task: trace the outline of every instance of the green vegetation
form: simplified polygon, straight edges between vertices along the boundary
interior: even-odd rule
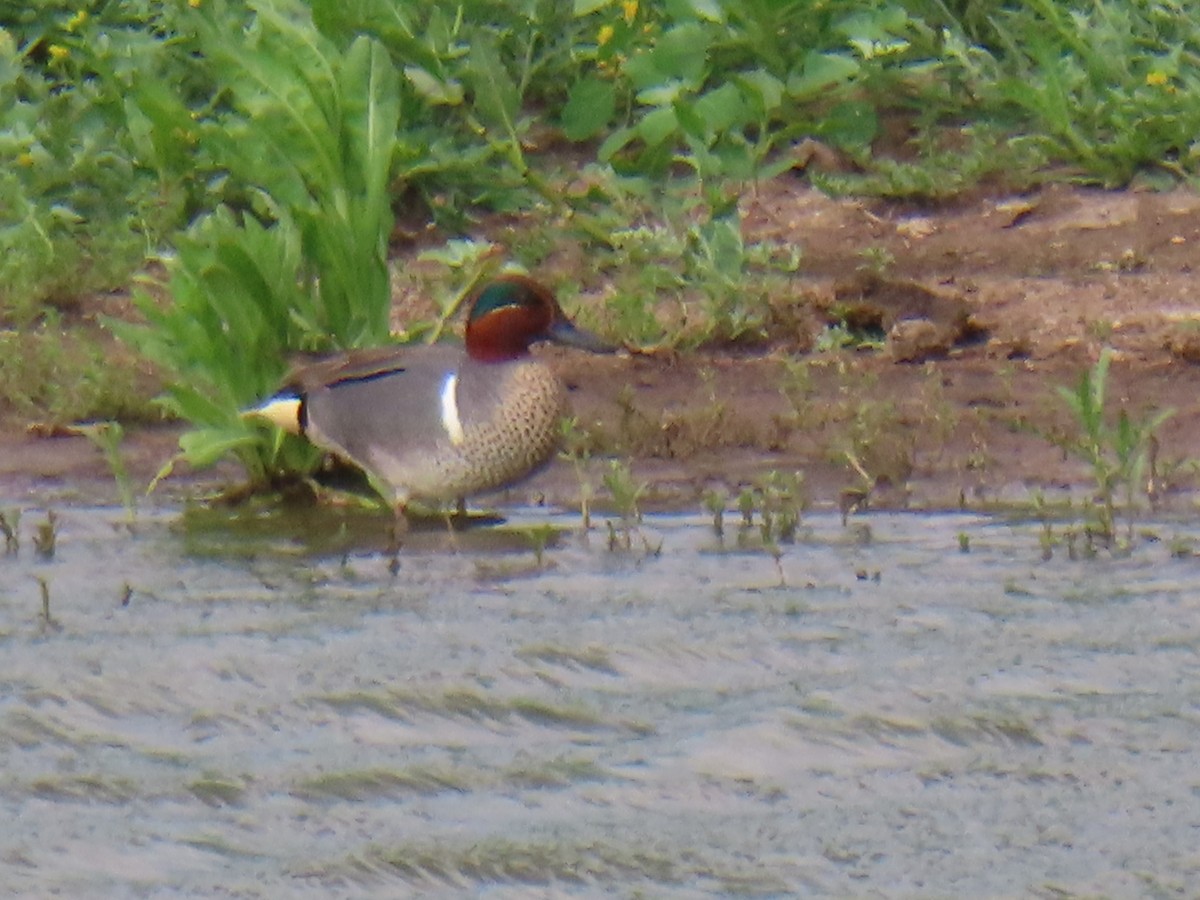
[[[1099,537],[1109,543],[1116,537],[1116,516],[1121,498],[1128,520],[1127,545],[1132,543],[1137,496],[1147,486],[1144,478],[1151,455],[1157,429],[1174,413],[1170,410],[1160,411],[1140,420],[1134,419],[1124,407],[1117,411],[1114,423],[1112,410],[1107,406],[1108,375],[1112,357],[1111,349],[1105,348],[1094,366],[1082,373],[1075,389],[1059,388],[1061,396],[1073,416],[1074,431],[1063,435],[1051,435],[1050,439],[1090,467],[1095,484],[1095,527]]]
[[[126,512],[127,521],[130,525],[136,520],[137,506],[137,497],[120,449],[124,434],[124,428],[117,422],[101,422],[80,426],[76,429],[85,436],[101,452],[115,481],[120,499]]]
[[[1095,0],[1065,3],[902,0],[879,4],[749,0],[468,0],[449,5],[431,0],[190,0],[180,3],[51,0],[0,10],[0,329],[0,379],[8,411],[58,420],[145,417],[138,361],[110,356],[108,327],[63,351],[56,329],[87,301],[113,313],[96,292],[127,285],[150,260],[164,261],[166,276],[137,299],[144,324],[115,326],[165,380],[164,410],[194,427],[182,440],[183,457],[197,465],[234,453],[256,484],[312,468],[312,450],[243,421],[238,411],[273,388],[291,353],[390,341],[388,251],[397,216],[464,234],[483,212],[538,214],[508,252],[533,265],[564,235],[578,241],[594,262],[576,277],[604,279],[612,287],[592,323],[619,339],[674,348],[761,341],[771,334],[776,297],[803,261],[793,247],[745,242],[736,201],[757,183],[798,165],[797,145],[813,139],[848,165],[807,172],[825,190],[921,199],[942,197],[987,178],[1024,186],[1054,176],[1097,185],[1193,178],[1199,170],[1200,23],[1184,3]],[[864,414],[844,459],[873,478],[905,461],[869,459],[870,435],[886,426]],[[1143,431],[1118,424],[1112,438],[1119,483],[1142,450]],[[478,256],[449,264],[456,282],[432,299],[461,294],[484,263]],[[406,337],[438,333],[440,323],[406,323]],[[863,265],[883,270],[891,261],[868,248]],[[823,338],[831,348],[850,340],[835,328]]]

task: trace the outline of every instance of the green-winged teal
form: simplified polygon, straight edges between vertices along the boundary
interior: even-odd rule
[[[389,347],[345,352],[293,370],[281,392],[249,413],[266,419],[363,469],[392,494],[389,498],[399,513],[413,500],[428,502],[455,501],[518,481],[548,460],[557,445],[561,420],[568,412],[566,390],[548,366],[528,354],[535,342],[551,341],[596,352],[611,352],[614,348],[570,323],[550,290],[522,275],[503,275],[483,285],[471,300],[464,346]]]

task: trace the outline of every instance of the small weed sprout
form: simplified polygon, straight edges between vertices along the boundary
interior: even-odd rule
[[[124,430],[118,422],[102,422],[77,427],[79,431],[101,451],[115,481],[122,504],[126,512],[127,521],[132,524],[136,517],[137,506],[135,492],[119,447],[124,437]]]
[[[577,417],[572,416],[562,420],[560,427],[562,449],[559,454],[560,458],[570,463],[575,473],[578,485],[581,522],[585,532],[591,529],[591,502],[594,496],[595,489],[587,472],[587,465],[591,457],[590,436],[580,428]]]
[[[545,560],[545,550],[555,533],[555,527],[547,523],[542,523],[525,529],[523,533],[533,549],[536,565],[538,569],[544,568]]]
[[[1177,535],[1173,537],[1169,543],[1169,550],[1171,558],[1180,559],[1193,558],[1196,554],[1195,543],[1189,538]]]
[[[754,484],[743,489],[736,500],[741,519],[738,535],[738,545],[745,548],[750,542],[748,538],[755,524],[755,513],[758,517],[758,532],[762,547],[775,554],[780,552],[779,544],[795,543],[802,512],[807,506],[803,472],[784,473],[772,470],[756,480]]]
[[[724,539],[724,515],[728,498],[724,491],[709,489],[704,492],[703,499],[704,508],[712,517],[712,525],[715,536],[719,539]]]
[[[1143,477],[1155,447],[1155,432],[1173,414],[1172,410],[1159,411],[1142,420],[1135,420],[1123,407],[1117,414],[1115,425],[1110,424],[1110,414],[1106,406],[1109,369],[1112,357],[1111,349],[1105,348],[1094,366],[1083,372],[1075,389],[1059,388],[1059,393],[1074,417],[1075,433],[1059,438],[1047,436],[1053,443],[1090,466],[1096,489],[1096,524],[1099,537],[1109,544],[1116,538],[1116,518],[1118,495],[1123,493],[1128,530],[1126,544],[1132,544],[1136,495],[1143,483]]]
[[[1045,521],[1042,525],[1039,540],[1042,561],[1047,561],[1051,560],[1053,556],[1053,549],[1056,543],[1056,540],[1053,533],[1053,526],[1049,521]],[[1070,532],[1067,537],[1068,543],[1068,550],[1070,558],[1074,559],[1074,533]]]
[[[800,522],[801,512],[808,505],[804,490],[803,472],[785,473],[771,471],[760,480],[758,489],[761,500],[761,528],[764,542],[794,543]]]
[[[895,256],[883,245],[873,245],[859,251],[858,255],[864,262],[858,266],[858,270],[880,277],[884,276],[895,264]]]
[[[56,551],[58,518],[56,513],[52,510],[47,513],[46,519],[38,524],[33,540],[36,552],[44,559],[48,560],[53,558]]]
[[[7,511],[0,511],[0,535],[4,537],[6,555],[16,555],[19,551],[19,532],[20,510],[15,508]]]
[[[603,476],[603,484],[611,497],[620,522],[619,526],[610,519],[607,522],[609,534],[609,547],[612,552],[618,549],[630,550],[632,546],[632,539],[641,521],[641,515],[638,504],[646,488],[645,484],[635,479],[628,464],[619,460],[610,460],[608,471]]]
[[[784,362],[784,373],[780,383],[780,391],[790,408],[791,414],[791,424],[797,427],[812,427],[823,422],[818,417],[820,413],[820,406],[814,403],[816,388],[808,362],[789,359]]]
[[[41,611],[39,615],[39,623],[43,631],[58,631],[61,627],[51,614],[51,603],[49,582],[43,576],[34,576],[39,585],[41,601]]]
[[[748,529],[753,526],[754,513],[756,508],[759,504],[757,493],[754,489],[748,487],[743,489],[738,496],[737,504],[741,517],[741,528]]]
[[[1044,495],[1040,490],[1033,495],[1033,508],[1041,524],[1039,535],[1039,544],[1042,561],[1049,561],[1053,556],[1053,551],[1057,541],[1054,535],[1052,523]],[[1068,534],[1068,541],[1069,553],[1074,559],[1073,535]]]
[[[611,459],[608,470],[603,477],[603,484],[610,494],[617,512],[624,522],[635,524],[642,521],[638,503],[645,490],[645,485],[634,478],[627,462]]]

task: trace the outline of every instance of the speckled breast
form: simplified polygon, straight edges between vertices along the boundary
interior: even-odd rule
[[[465,364],[458,373],[454,401],[461,432],[446,428],[435,451],[422,460],[413,460],[407,485],[410,497],[421,500],[450,500],[499,488],[526,477],[550,458],[558,445],[562,419],[569,411],[565,388],[546,365],[530,360],[500,365]]]

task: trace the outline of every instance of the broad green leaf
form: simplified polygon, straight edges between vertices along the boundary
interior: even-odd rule
[[[705,119],[696,111],[695,105],[685,102],[673,103],[676,121],[681,132],[691,139],[689,143],[694,153],[711,145],[717,135],[709,126]]]
[[[839,103],[833,107],[817,129],[818,134],[839,147],[856,148],[868,146],[878,133],[878,121],[874,108],[868,103],[857,101]]]
[[[197,468],[203,468],[213,464],[225,456],[237,450],[250,448],[262,439],[247,426],[234,426],[225,428],[203,428],[187,432],[180,436],[179,446],[188,464]]]
[[[622,69],[636,90],[644,90],[679,80],[691,87],[697,87],[702,81],[707,65],[706,54],[712,40],[711,28],[695,21],[675,26],[664,33],[652,49],[642,51],[630,57]]]
[[[861,70],[861,65],[856,59],[841,54],[812,52],[806,56],[802,71],[789,77],[787,84],[787,93],[795,99],[809,99],[820,94],[832,86],[845,83],[857,76]]]
[[[574,0],[573,8],[573,12],[576,17],[580,17],[588,15],[613,4],[616,0]]]
[[[678,123],[675,111],[672,107],[661,107],[647,114],[635,127],[637,133],[647,145],[654,146],[661,144],[672,134],[678,130]]]
[[[712,28],[696,23],[685,23],[670,28],[662,34],[653,52],[655,65],[662,74],[668,77],[681,79],[698,85],[708,66],[707,53],[713,38]]]
[[[592,77],[586,77],[575,84],[570,90],[567,102],[562,111],[561,120],[565,135],[572,141],[580,141],[593,137],[606,127],[613,117],[616,106],[616,90],[611,82]]]
[[[747,123],[749,109],[742,91],[733,83],[728,82],[710,91],[697,98],[693,106],[694,112],[704,120],[709,130],[713,135]]]
[[[406,77],[421,97],[432,105],[456,106],[462,103],[464,98],[464,92],[460,83],[454,80],[444,81],[434,76],[422,67],[410,65],[403,68]]]
[[[722,24],[726,23],[726,14],[720,0],[686,0],[686,5],[695,16],[713,23]],[[735,0],[736,3],[742,0]]]
[[[757,69],[733,76],[733,81],[742,87],[754,100],[764,113],[769,113],[779,108],[781,104],[785,86],[780,79],[763,69]]]
[[[720,174],[727,178],[739,179],[760,178],[765,180],[769,177],[759,163],[750,147],[742,141],[719,141],[713,151],[713,155],[719,162]]]
[[[652,106],[664,106],[674,103],[685,90],[684,84],[676,79],[669,82],[639,91],[635,98],[640,104]]]
[[[893,37],[902,34],[908,25],[908,14],[898,5],[888,5],[879,9],[853,13],[844,17],[833,26],[834,30],[846,36],[851,42],[860,41],[887,42]]]
[[[860,55],[865,60],[872,60],[887,56],[899,55],[908,50],[911,45],[909,41],[901,39],[878,40],[858,39],[852,39],[848,42]]]
[[[485,123],[511,131],[517,118],[520,100],[517,86],[505,66],[495,45],[481,36],[472,44],[468,64],[468,71],[474,98],[474,110]]]
[[[638,130],[632,127],[615,130],[602,142],[597,152],[597,158],[602,162],[610,162],[614,156],[626,147],[638,137]]]

